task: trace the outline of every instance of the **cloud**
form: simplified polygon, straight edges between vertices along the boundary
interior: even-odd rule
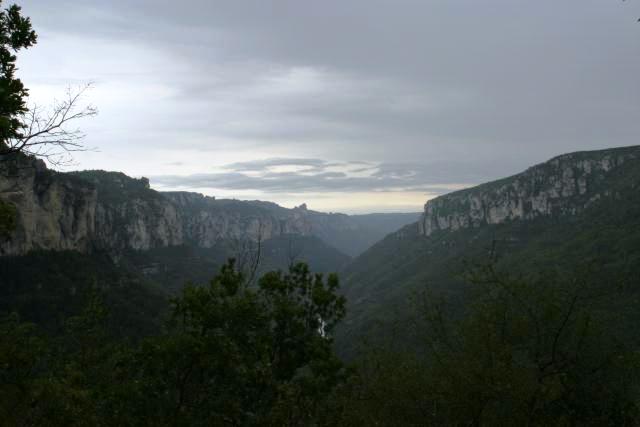
[[[640,58],[638,54],[638,3],[591,0],[544,1],[468,0],[364,0],[311,2],[275,1],[170,0],[21,0],[21,4],[41,37],[38,45],[19,56],[20,72],[34,100],[45,103],[53,93],[62,93],[67,82],[96,81],[92,102],[102,113],[83,128],[88,135],[87,144],[100,149],[100,155],[79,153],[80,168],[118,169],[133,175],[150,175],[188,187],[188,183],[229,188],[258,188],[280,192],[285,188],[356,189],[430,188],[441,184],[478,182],[511,174],[563,152],[636,144],[640,130]],[[277,164],[289,158],[298,158],[298,164]],[[333,166],[317,159],[335,159]],[[357,169],[354,159],[366,162]],[[212,164],[220,168],[210,174]]]
[[[256,191],[270,193],[285,193],[290,194],[328,192],[358,193],[365,192],[419,192],[440,194],[478,181],[478,175],[469,170],[463,175],[453,172],[459,168],[454,165],[437,165],[372,163],[363,168],[363,162],[330,162],[319,159],[272,158],[268,159],[230,164],[223,167],[221,172],[184,175],[164,175],[151,177],[152,184],[164,188],[192,188],[216,190],[245,191]],[[282,170],[281,167],[290,167],[294,170]],[[462,176],[463,181],[455,181]]]
[[[328,162],[318,159],[271,158],[269,159],[265,159],[242,162],[238,162],[226,165],[224,169],[232,170],[238,172],[262,172],[270,168],[276,167],[289,166],[297,167],[316,170],[317,169],[322,169],[328,166]]]

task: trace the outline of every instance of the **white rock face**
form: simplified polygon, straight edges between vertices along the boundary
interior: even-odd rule
[[[313,229],[306,209],[286,209],[270,203],[256,202],[220,201],[194,193],[161,193],[148,189],[148,182],[129,178],[121,174],[102,173],[100,179],[108,181],[108,195],[98,189],[106,187],[73,174],[58,173],[48,170],[41,161],[22,158],[19,165],[0,164],[0,200],[13,204],[17,209],[17,226],[8,239],[0,240],[0,255],[18,255],[34,250],[77,250],[83,252],[95,250],[118,251],[129,248],[139,250],[186,244],[202,247],[212,247],[221,239],[266,239],[283,234],[311,235]]]
[[[182,220],[175,206],[165,201],[159,200],[144,201],[137,199],[131,199],[124,204],[114,205],[109,205],[101,203],[97,203],[94,233],[91,237],[97,248],[109,250],[129,248],[139,250],[183,244],[184,240]]]
[[[601,196],[597,191],[598,184],[606,175],[629,159],[640,159],[640,147],[631,147],[626,149],[605,150],[597,152],[569,154],[557,157],[547,162],[530,168],[524,172],[515,176],[435,198],[426,203],[423,214],[418,224],[420,233],[427,236],[439,230],[456,230],[461,228],[478,227],[487,224],[497,224],[513,220],[527,220],[542,216],[561,215],[574,215]]]
[[[34,249],[46,248],[56,250],[75,249],[86,251],[91,245],[91,236],[95,233],[97,195],[95,190],[72,180],[61,180],[49,171],[41,161],[32,161],[5,165],[0,170],[0,199],[13,204],[18,208],[18,226],[11,238],[1,243],[0,254],[19,254]]]

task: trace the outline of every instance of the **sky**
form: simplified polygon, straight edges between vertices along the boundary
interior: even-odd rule
[[[83,100],[97,107],[100,115],[77,123],[86,135],[87,152],[77,153],[69,169],[114,169],[135,177],[146,176],[154,189],[196,191],[217,197],[268,200],[290,207],[306,202],[310,209],[346,213],[420,211],[428,199],[450,191],[510,175],[561,153],[639,144],[640,113],[640,1],[634,0],[323,0],[234,0],[224,1],[202,0],[16,0],[40,37],[37,45],[19,55],[19,75],[30,89],[31,102],[48,106],[69,87],[94,84]]]

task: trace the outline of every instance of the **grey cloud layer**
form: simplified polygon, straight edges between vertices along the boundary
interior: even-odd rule
[[[226,165],[223,172],[195,174],[185,176],[175,175],[155,176],[151,178],[152,184],[172,188],[191,188],[219,190],[256,190],[275,193],[338,192],[416,191],[435,194],[451,191],[450,183],[465,184],[477,182],[482,175],[468,166],[453,164],[443,168],[442,163],[432,165],[406,164],[347,162],[328,162],[318,159],[294,159],[274,158]],[[295,167],[295,171],[276,170],[279,167]]]
[[[26,0],[20,2],[46,38],[61,35],[79,43],[61,51],[55,61],[96,60],[97,81],[130,84],[132,98],[141,103],[159,87],[168,93],[144,107],[125,99],[111,115],[107,108],[92,138],[104,138],[102,150],[132,144],[150,149],[191,149],[213,157],[216,151],[259,147],[262,153],[292,151],[293,155],[337,159],[360,159],[381,163],[380,176],[363,177],[322,175],[323,164],[299,165],[314,168],[318,175],[252,178],[237,164],[235,171],[161,179],[238,188],[263,188],[276,192],[288,186],[313,189],[374,188],[374,184],[411,187],[449,182],[474,182],[516,172],[529,165],[563,152],[637,143],[640,132],[640,26],[635,22],[640,13],[638,2],[587,0],[485,0],[437,0],[264,1],[64,0],[53,2]],[[146,93],[138,94],[134,88],[152,84]],[[66,76],[49,74],[50,80],[64,81]],[[406,174],[394,165],[413,165]],[[111,44],[116,52],[99,50]],[[132,51],[117,52],[123,46],[131,46]]]

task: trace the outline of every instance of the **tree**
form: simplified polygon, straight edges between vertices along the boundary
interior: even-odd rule
[[[230,261],[207,286],[188,286],[173,302],[173,320],[162,334],[137,342],[116,340],[107,328],[105,308],[96,294],[91,298],[83,313],[67,320],[61,335],[46,338],[32,325],[20,322],[16,316],[0,317],[0,414],[9,425],[145,425],[154,426],[263,425],[294,426],[318,425],[327,414],[327,399],[344,379],[346,370],[333,352],[331,332],[344,313],[344,299],[336,294],[338,278],[311,274],[305,264],[296,264],[288,273],[272,272],[261,277],[257,284],[249,284]]]
[[[639,19],[638,17],[637,22],[640,22],[640,18]],[[627,0],[622,0],[623,2]]]
[[[7,159],[18,152],[43,158],[53,164],[62,164],[69,161],[68,153],[81,150],[84,135],[79,129],[69,128],[70,124],[79,119],[96,115],[98,111],[92,106],[81,106],[82,96],[91,85],[85,85],[74,90],[69,88],[64,98],[60,101],[56,100],[50,108],[43,108],[37,105],[27,106],[28,90],[16,75],[16,53],[23,49],[28,49],[37,43],[37,36],[32,27],[30,19],[21,15],[21,9],[17,4],[0,11],[0,160]]]
[[[91,89],[91,83],[77,88],[68,87],[63,100],[55,100],[52,106],[44,108],[34,104],[18,117],[22,125],[20,133],[3,141],[5,146],[0,150],[0,156],[9,157],[16,153],[20,153],[44,159],[51,165],[60,166],[72,162],[72,153],[85,150],[83,143],[85,135],[79,128],[70,127],[76,120],[97,115],[97,109],[91,105],[82,105],[82,99],[87,90]]]
[[[611,297],[618,292],[615,282],[596,283],[587,274],[576,272],[566,278],[554,273],[545,274],[536,279],[527,279],[497,271],[493,264],[475,267],[467,278],[476,290],[471,307],[459,322],[447,324],[438,305],[427,303],[422,311],[429,329],[425,339],[434,361],[434,371],[438,392],[450,408],[441,405],[442,412],[450,418],[473,424],[499,424],[508,419],[526,425],[600,425],[608,423],[623,425],[637,422],[639,413],[635,403],[637,358],[635,354],[608,321]]]
[[[173,325],[169,333],[161,337],[146,341],[138,354],[131,377],[140,388],[127,396],[127,400],[139,412],[143,407],[148,412],[141,416],[153,425],[304,425],[313,424],[330,392],[341,380],[344,373],[343,365],[333,352],[331,332],[344,313],[344,298],[336,295],[338,280],[334,274],[325,281],[321,275],[312,275],[305,264],[296,264],[287,274],[272,272],[261,277],[257,285],[248,283],[231,260],[207,286],[187,286],[179,297],[174,300]]]
[[[31,26],[30,19],[21,15],[19,6],[13,5],[4,10],[0,11],[0,140],[6,144],[13,139],[22,138],[24,125],[21,119],[23,115],[27,113],[26,99],[28,95],[28,91],[24,86],[20,79],[15,76],[16,66],[16,58],[15,53],[22,49],[29,48],[36,43],[37,37]]]
[[[34,325],[20,322],[17,315],[0,315],[0,416],[6,425],[19,425],[19,417],[24,417],[25,426],[27,422],[35,423],[34,418],[40,418],[30,408],[39,398],[43,391],[38,369],[46,358],[47,348],[44,340],[36,334]]]
[[[14,205],[4,202],[0,199],[0,239],[8,237],[16,225],[16,210]]]
[[[11,152],[15,151],[10,142],[22,138],[22,130],[24,126],[21,120],[22,115],[27,114],[26,99],[28,92],[21,81],[15,76],[16,66],[16,58],[15,53],[21,49],[29,47],[36,43],[37,37],[31,26],[29,18],[22,17],[20,13],[20,7],[13,5],[8,8],[0,11],[0,158]],[[12,205],[0,200],[0,237],[6,237],[15,226],[15,209]]]
[[[554,273],[525,278],[500,271],[493,264],[474,266],[467,275],[471,294],[461,306],[426,293],[417,308],[418,318],[414,326],[417,351],[403,352],[393,348],[384,348],[368,353],[359,364],[359,374],[352,382],[346,407],[346,424],[366,424],[375,422],[382,425],[487,425],[563,426],[570,425],[636,425],[640,419],[640,408],[637,403],[640,361],[632,342],[628,342],[622,334],[626,328],[618,317],[621,303],[617,280],[595,281],[591,273],[577,272],[567,277]]]

